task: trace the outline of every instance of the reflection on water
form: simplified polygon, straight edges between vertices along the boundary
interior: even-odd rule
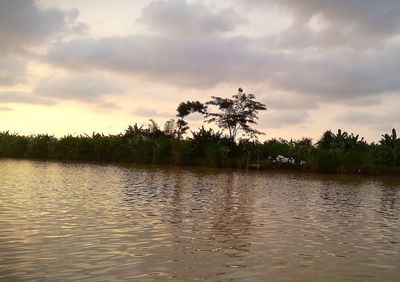
[[[400,180],[395,178],[368,178],[341,176],[318,176],[303,174],[277,174],[233,171],[191,170],[172,168],[127,167],[0,160],[0,281],[29,280],[52,281],[68,280],[92,281],[131,280],[150,281],[170,279],[174,281],[203,280],[226,281],[398,281],[400,274]]]

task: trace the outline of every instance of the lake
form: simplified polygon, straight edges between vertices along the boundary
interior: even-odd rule
[[[315,175],[310,174],[174,168],[84,164],[70,164],[17,160],[0,160],[0,281],[133,281],[205,281],[400,281],[400,178],[379,178],[355,176]]]

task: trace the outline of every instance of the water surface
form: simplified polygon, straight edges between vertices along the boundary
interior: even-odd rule
[[[277,173],[182,169],[174,168],[130,167],[107,165],[73,164],[8,160],[0,160],[0,281],[130,281],[134,280],[145,281],[260,281],[400,281],[400,179]]]

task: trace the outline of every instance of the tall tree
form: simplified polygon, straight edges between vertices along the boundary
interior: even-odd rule
[[[224,98],[212,96],[212,100],[206,103],[206,105],[212,105],[217,107],[218,111],[216,112],[206,112],[206,122],[211,123],[216,123],[219,128],[229,131],[228,132],[230,139],[235,140],[239,132],[248,135],[252,138],[263,133],[251,127],[252,124],[257,124],[256,120],[258,120],[258,111],[263,110],[267,110],[266,105],[259,102],[255,101],[255,94],[248,94],[244,93],[243,89],[239,87],[238,93],[232,96],[232,98]]]

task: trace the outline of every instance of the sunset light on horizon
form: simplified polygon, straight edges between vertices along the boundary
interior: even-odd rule
[[[180,102],[189,100],[208,101],[211,96],[231,97],[241,87],[267,106],[268,110],[260,113],[257,129],[267,134],[261,139],[310,137],[316,142],[324,131],[341,129],[359,134],[371,142],[379,140],[380,135],[400,126],[399,101],[400,3],[394,0],[388,0],[365,4],[361,1],[256,1],[232,0],[214,1],[166,0],[112,1],[44,0],[39,1],[15,0],[0,2],[0,130],[24,134],[53,134],[57,136],[98,132],[115,134],[123,131],[130,124],[147,124],[150,118],[161,124],[176,117],[176,108]],[[192,129],[201,126],[201,119],[195,117],[188,120]]]

